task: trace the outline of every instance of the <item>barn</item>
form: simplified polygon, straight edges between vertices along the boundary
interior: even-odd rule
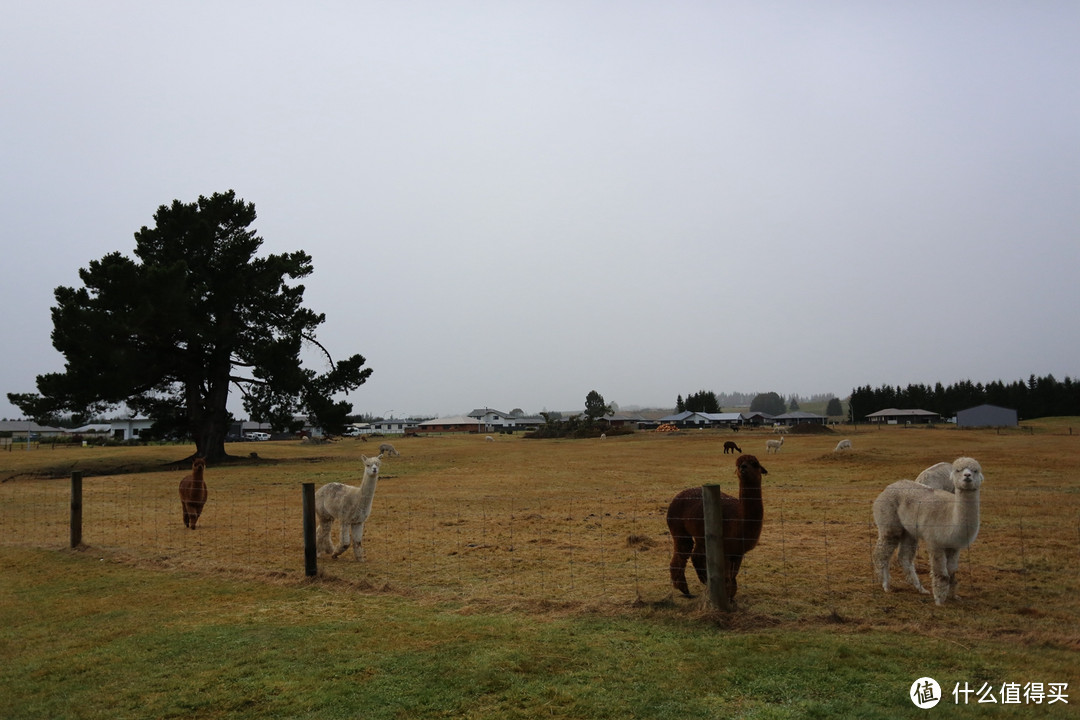
[[[1016,410],[988,404],[984,404],[956,412],[957,426],[962,428],[967,427],[971,428],[978,427],[1016,427],[1018,423],[1018,415]]]
[[[865,417],[872,423],[888,424],[893,425],[930,424],[940,420],[940,415],[929,411],[918,409],[903,409],[889,408],[869,414]]]
[[[455,417],[437,418],[420,422],[416,427],[419,432],[428,433],[477,433],[481,431],[480,421],[476,417],[466,416],[453,416]]]

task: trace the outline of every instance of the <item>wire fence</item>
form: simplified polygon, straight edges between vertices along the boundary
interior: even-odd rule
[[[669,497],[591,490],[552,496],[527,488],[448,502],[439,495],[420,496],[389,484],[381,485],[364,533],[365,562],[356,562],[350,550],[337,559],[319,557],[319,575],[362,589],[480,601],[589,604],[657,602],[670,597],[671,542],[664,519]],[[113,476],[83,479],[82,542],[87,552],[165,568],[279,578],[303,578],[305,570],[301,484],[293,481],[215,488],[195,532],[184,527],[174,480]],[[881,590],[872,570],[871,555],[877,536],[867,497],[807,496],[805,488],[770,486],[764,529],[758,547],[746,556],[739,574],[739,600],[789,609],[842,608]],[[1080,514],[1075,493],[1027,490],[984,497],[980,533],[974,545],[960,555],[961,594],[988,595],[1004,588],[1028,588],[1031,603],[1057,603],[1066,611],[1077,611],[1080,580]],[[0,543],[7,546],[66,548],[70,541],[71,481],[34,479],[0,484]],[[690,566],[687,575],[694,593],[704,591]],[[918,570],[929,588],[926,560],[920,557]],[[893,569],[894,586],[906,587],[902,573]]]

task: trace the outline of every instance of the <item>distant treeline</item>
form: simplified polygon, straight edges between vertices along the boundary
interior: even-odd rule
[[[868,386],[853,389],[850,401],[849,418],[860,423],[871,413],[890,408],[927,410],[945,417],[953,417],[958,411],[983,404],[990,404],[1016,410],[1020,418],[1080,415],[1080,383],[1067,377],[1060,382],[1051,375],[1041,378],[1032,375],[1027,382],[1017,381],[1008,384],[998,381],[985,384],[966,381],[947,386],[938,383],[932,387],[920,384],[909,385],[905,388],[885,386],[875,389]]]

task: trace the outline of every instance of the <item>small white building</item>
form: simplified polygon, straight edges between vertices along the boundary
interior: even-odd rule
[[[417,424],[415,420],[401,419],[392,419],[375,421],[370,424],[372,433],[376,433],[398,435],[402,435],[414,432]]]

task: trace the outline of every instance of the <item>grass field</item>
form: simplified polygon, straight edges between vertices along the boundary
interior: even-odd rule
[[[1036,682],[1077,684],[1080,616],[1080,437],[1069,434],[1075,418],[1033,422],[1022,432],[857,427],[841,435],[790,435],[779,455],[765,455],[766,433],[645,433],[600,441],[532,441],[516,438],[439,437],[395,440],[402,457],[386,459],[365,541],[368,563],[321,559],[318,578],[303,577],[300,483],[356,480],[358,456],[372,445],[350,440],[323,446],[255,442],[230,448],[239,455],[257,451],[260,460],[207,470],[210,500],[196,533],[183,528],[176,492],[184,446],[15,450],[0,457],[0,649],[0,717],[903,717],[923,714],[906,697],[912,681],[927,674],[941,683],[949,710],[974,717],[992,710],[973,695],[967,708],[954,706],[953,686]],[[961,454],[978,458],[985,470],[980,538],[961,556],[959,602],[942,607],[906,588],[886,595],[872,578],[870,502],[887,483]],[[662,514],[670,497],[683,487],[715,481],[734,493],[734,458],[721,452],[730,438],[768,467],[765,490],[766,523],[760,545],[744,560],[736,613],[710,613],[698,601],[672,597],[666,571],[670,549]],[[68,551],[68,474],[84,472],[84,548]],[[1068,717],[1080,700],[1067,704],[996,704],[991,712],[1000,717]],[[846,435],[854,451],[836,456],[830,450]]]

